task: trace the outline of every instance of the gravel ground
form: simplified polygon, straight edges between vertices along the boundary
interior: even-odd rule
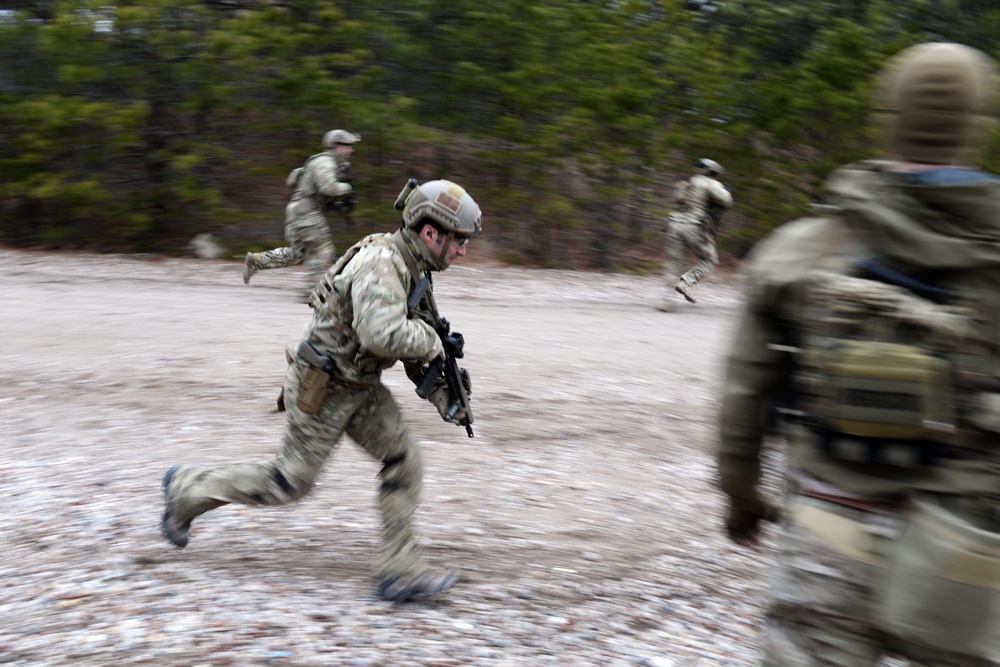
[[[314,493],[295,506],[276,508],[225,507],[196,520],[190,546],[178,551],[159,536],[160,478],[170,464],[268,460],[277,449],[284,419],[271,410],[283,375],[285,343],[297,338],[309,309],[293,301],[294,270],[261,273],[245,288],[238,262],[0,251],[0,485],[0,545],[0,663],[31,666],[208,665],[486,666],[585,665],[676,667],[755,665],[772,547],[749,553],[727,543],[719,530],[722,500],[714,490],[711,456],[723,351],[741,298],[733,277],[720,276],[699,288],[700,303],[667,315],[653,310],[659,287],[656,278],[510,269],[482,263],[456,267],[437,279],[438,306],[467,340],[465,364],[473,374],[476,437],[471,440],[417,398],[400,368],[385,375],[424,446],[426,478],[418,528],[434,563],[463,570],[463,582],[439,600],[394,605],[375,598],[372,566],[377,542],[377,465],[345,438]]]

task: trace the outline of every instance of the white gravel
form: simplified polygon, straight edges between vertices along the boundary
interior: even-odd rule
[[[376,600],[371,573],[379,526],[375,505],[377,465],[345,439],[314,494],[295,506],[270,509],[227,507],[196,520],[190,547],[177,551],[158,535],[160,477],[171,463],[266,460],[277,448],[284,418],[270,411],[283,374],[283,346],[300,332],[308,310],[293,300],[292,271],[258,273],[249,289],[241,283],[239,263],[0,250],[0,518],[0,663],[26,666],[209,665],[481,666],[588,665],[674,667],[755,665],[771,549],[748,553],[728,544],[719,530],[722,501],[713,489],[711,452],[721,357],[741,296],[725,275],[699,287],[700,303],[667,315],[651,309],[660,289],[656,278],[510,269],[482,264],[450,270],[437,279],[438,304],[467,341],[466,364],[473,374],[476,439],[439,420],[396,368],[385,375],[425,446],[427,486],[417,520],[431,558],[442,567],[461,567],[465,580],[439,600],[395,605]]]

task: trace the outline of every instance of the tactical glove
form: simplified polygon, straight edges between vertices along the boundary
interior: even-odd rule
[[[728,511],[725,522],[725,528],[729,538],[738,544],[744,545],[753,544],[757,542],[761,528],[760,521],[778,522],[781,517],[780,509],[773,505],[773,503],[756,493],[752,498],[744,499],[730,498]]]
[[[405,373],[415,386],[419,386],[420,383],[427,369],[427,364],[422,362],[404,361],[403,364]]]
[[[444,420],[447,411],[451,404],[449,391],[446,384],[440,384],[429,394],[427,400],[433,403]],[[467,416],[466,411],[464,407],[460,407],[449,421],[454,424],[461,425]]]
[[[440,381],[428,395],[427,400],[434,404],[443,419],[447,411],[451,404],[450,397],[450,393],[447,385],[444,381]],[[471,404],[471,377],[466,369],[460,367],[459,372],[466,393]],[[467,412],[464,407],[460,407],[449,421],[454,424],[458,425],[462,425],[467,416]]]

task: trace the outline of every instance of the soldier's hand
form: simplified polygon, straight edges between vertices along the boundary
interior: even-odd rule
[[[772,502],[757,494],[753,498],[743,499],[730,498],[728,511],[725,521],[725,529],[730,539],[741,546],[754,547],[760,545],[761,521],[779,522],[781,518],[781,511]]]
[[[444,359],[444,347],[440,337],[436,335],[432,347],[423,358],[424,361],[431,362],[438,358]]]
[[[422,379],[427,370],[427,364],[422,362],[408,361],[404,361],[403,364],[404,370],[408,378],[412,381],[415,386],[419,386]]]
[[[451,404],[449,391],[446,384],[439,384],[428,396],[427,400],[434,404],[443,420]],[[466,417],[466,411],[464,407],[459,407],[455,414],[449,421],[454,424],[461,425]]]

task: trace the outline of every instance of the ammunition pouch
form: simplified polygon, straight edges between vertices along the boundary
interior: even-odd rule
[[[310,415],[317,415],[325,399],[330,375],[316,368],[307,367],[301,375],[300,386],[296,401],[297,407],[304,413]]]
[[[820,436],[823,450],[832,457],[859,463],[889,465],[907,468],[932,466],[956,444],[957,412],[954,366],[949,361],[917,346],[883,342],[839,339],[835,344],[809,349],[804,352],[798,376],[803,423]]]
[[[296,406],[304,413],[310,415],[318,414],[326,397],[328,386],[335,368],[333,360],[328,354],[321,353],[306,340],[301,340],[296,353],[297,358],[307,366],[300,375],[300,385],[296,400]]]
[[[910,641],[968,655],[995,660],[1000,653],[1000,532],[983,528],[970,520],[970,516],[954,512],[937,497],[928,496],[915,499],[909,521],[887,556],[885,567],[885,586],[876,611],[880,626],[894,635]],[[997,521],[985,522],[995,529]]]
[[[817,536],[831,549],[851,559],[879,568],[881,578],[875,583],[873,615],[879,629],[905,641],[971,656],[995,660],[1000,653],[1000,531],[1000,521],[952,507],[948,503],[972,500],[922,494],[911,500],[906,508],[854,511],[843,515],[828,506],[800,496],[789,503],[789,519]]]

